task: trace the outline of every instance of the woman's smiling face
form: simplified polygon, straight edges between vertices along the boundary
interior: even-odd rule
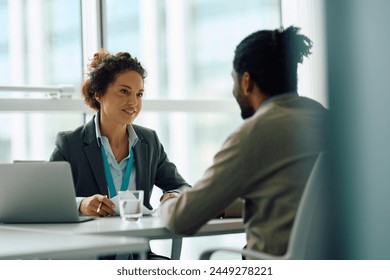
[[[107,88],[106,92],[101,97],[97,97],[100,104],[100,113],[102,118],[108,119],[120,125],[126,125],[130,124],[135,120],[142,108],[142,97],[144,93],[144,81],[140,74],[134,71],[127,71],[118,74],[115,79]]]

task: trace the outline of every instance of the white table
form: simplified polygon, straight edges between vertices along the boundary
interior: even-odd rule
[[[98,236],[75,235],[53,233],[22,230],[7,228],[0,228],[0,259],[95,259],[100,256],[114,254],[125,254],[131,252],[140,253],[145,259],[145,254],[149,247],[147,239],[141,238]]]
[[[182,240],[183,236],[175,235],[165,228],[158,216],[145,216],[136,222],[124,222],[118,217],[114,217],[96,218],[95,220],[82,223],[60,224],[4,224],[0,225],[0,229],[5,228],[9,228],[31,232],[48,233],[54,233],[74,235],[94,235],[115,236],[138,237],[143,237],[150,240],[155,239],[172,239],[172,244],[171,259],[180,259]],[[199,230],[194,236],[201,236],[225,234],[238,233],[244,232],[244,226],[241,218],[233,219],[228,218],[226,219],[215,219],[210,221]]]

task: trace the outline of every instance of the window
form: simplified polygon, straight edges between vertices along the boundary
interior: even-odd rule
[[[6,85],[21,85],[80,84],[81,58],[82,54],[81,41],[81,31],[80,4],[78,0],[29,1],[15,0],[1,1],[0,10],[2,31],[0,35],[0,54],[1,67],[0,83]],[[67,16],[57,16],[61,14]]]
[[[169,155],[189,182],[194,183],[201,176],[225,138],[241,122],[238,107],[231,96],[232,82],[230,74],[234,49],[237,43],[250,32],[264,28],[277,28],[280,21],[279,2],[272,0],[254,0],[237,3],[218,0],[170,1],[111,0],[102,2],[103,26],[102,40],[109,52],[128,51],[139,58],[147,70],[146,89],[144,111],[137,120],[138,124],[156,129]],[[21,98],[10,104],[23,104],[23,112],[10,109],[3,100],[4,108],[0,103],[0,116],[1,126],[0,139],[3,151],[0,155],[0,162],[7,162],[17,159],[48,159],[53,147],[56,133],[61,130],[74,129],[90,118],[91,114],[78,98],[82,75],[82,61],[91,57],[91,53],[83,53],[82,41],[94,31],[81,32],[82,16],[92,17],[96,11],[88,7],[81,11],[82,1],[72,0],[38,1],[33,5],[22,0],[1,2],[0,11],[5,33],[0,34],[1,60],[1,85],[26,85],[33,86],[70,84],[74,87],[73,100],[59,100],[51,105],[41,103],[41,109],[31,109],[32,101],[24,102],[33,99],[47,102],[45,93],[0,91],[0,98]],[[153,101],[158,110],[149,109],[148,103]],[[190,104],[193,99],[202,105],[195,107]],[[188,101],[185,109],[177,100]],[[70,106],[64,107],[64,102],[72,102]],[[64,13],[67,17],[57,17]]]
[[[172,104],[177,100],[199,100],[205,102],[215,102],[216,106],[224,106],[218,100],[235,102],[232,96],[232,80],[230,75],[235,46],[249,33],[266,28],[276,29],[280,23],[279,2],[272,0],[250,0],[243,2],[216,0],[210,1],[201,0],[179,1],[141,1],[111,0],[105,1],[106,33],[105,42],[109,51],[113,52],[126,51],[139,58],[147,70],[145,102],[152,99],[172,100]],[[214,153],[218,151],[227,135],[241,123],[238,104],[235,111],[228,109],[217,112],[213,110],[188,113],[184,112],[158,113],[141,113],[136,123],[157,129],[170,158],[178,166],[179,170],[190,183],[195,183],[210,164]]]
[[[274,29],[280,26],[280,1],[270,0],[227,1],[221,0],[188,0],[184,1],[168,0],[54,0],[48,1],[2,0],[0,4],[0,75],[0,162],[8,162],[18,159],[48,159],[53,149],[57,131],[74,129],[90,119],[93,114],[82,103],[79,95],[83,74],[83,66],[98,48],[104,47],[111,52],[126,51],[139,58],[149,73],[145,83],[144,110],[135,122],[156,130],[169,156],[189,183],[194,184],[200,178],[225,139],[241,122],[239,108],[232,97],[232,80],[230,76],[235,46],[249,33],[262,29]],[[1,86],[57,86],[63,84],[73,87],[72,96],[55,99],[43,92],[1,90]],[[84,20],[96,18],[96,25],[91,27]],[[196,254],[192,243],[188,249],[192,254]],[[241,234],[239,240],[244,244],[244,238]],[[215,245],[223,239],[215,238]],[[83,9],[83,5],[96,6]]]
[[[65,84],[69,84],[76,88],[81,82],[81,70],[82,60],[80,2],[76,0],[30,1],[14,0],[0,1],[0,25],[2,26],[0,34],[0,85],[11,86],[35,86]],[[84,122],[82,113],[76,114],[58,112],[54,113],[57,109],[54,102],[48,112],[37,111],[33,112],[16,112],[3,107],[0,111],[0,162],[9,162],[16,159],[47,159],[54,146],[54,139],[57,131],[74,128]],[[4,104],[4,98],[18,99],[26,104],[25,108],[29,110],[29,99],[35,99],[46,98],[45,93],[24,91],[0,91],[0,102]]]
[[[250,33],[265,28],[274,29],[280,26],[279,2],[272,0],[248,0],[243,2],[216,0],[210,1],[200,0],[178,1],[141,1],[112,0],[104,1],[106,10],[107,28],[106,41],[107,49],[113,52],[127,51],[140,59],[145,65],[149,73],[148,87],[148,96],[155,98],[182,99],[206,99],[231,98],[231,82],[230,74],[235,46],[246,36]]]

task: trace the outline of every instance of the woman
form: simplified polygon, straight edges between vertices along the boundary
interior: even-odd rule
[[[156,132],[150,129],[132,124],[142,109],[142,99],[144,92],[144,80],[146,76],[146,72],[137,59],[132,57],[129,53],[123,52],[114,55],[104,50],[95,54],[93,59],[89,66],[88,78],[83,82],[82,93],[85,103],[97,112],[91,121],[73,131],[61,132],[57,135],[56,146],[51,156],[50,161],[68,161],[71,165],[79,210],[83,215],[102,216],[115,215],[115,206],[109,198],[114,197],[119,190],[138,189],[144,191],[144,206],[151,209],[150,198],[154,184],[163,191],[163,199],[177,195],[190,187],[178,172],[175,165],[169,161],[164,149],[157,136]]]

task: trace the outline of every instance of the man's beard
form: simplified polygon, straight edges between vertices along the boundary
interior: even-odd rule
[[[243,105],[240,105],[241,113],[241,117],[244,119],[246,119],[254,115],[255,111],[251,107]]]

